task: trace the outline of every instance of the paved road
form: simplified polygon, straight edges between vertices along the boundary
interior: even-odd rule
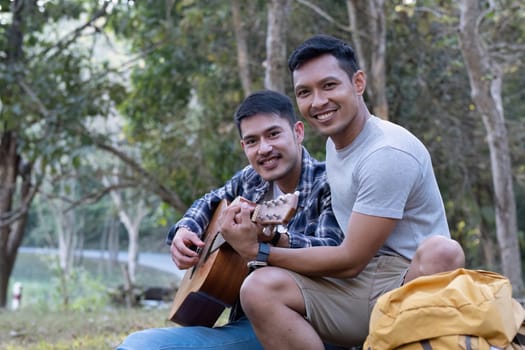
[[[166,272],[173,274],[181,278],[183,277],[185,271],[178,269],[173,262],[169,253],[160,253],[140,252],[139,257],[138,264],[144,266],[157,269]],[[109,259],[109,251],[93,250],[83,250],[82,252],[78,252],[78,254],[82,253],[84,257],[96,259]],[[19,251],[38,254],[57,254],[57,249],[26,247],[21,247]],[[118,257],[118,261],[123,262],[127,261],[127,252],[119,252]]]

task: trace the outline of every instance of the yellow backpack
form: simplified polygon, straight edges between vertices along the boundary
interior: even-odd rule
[[[457,349],[472,350],[491,350],[491,345],[500,349],[525,349],[525,344],[522,337],[525,333],[525,310],[512,296],[512,288],[508,279],[496,273],[479,270],[458,269],[454,271],[418,278],[401,287],[382,295],[378,300],[371,314],[369,333],[362,350],[453,350]]]

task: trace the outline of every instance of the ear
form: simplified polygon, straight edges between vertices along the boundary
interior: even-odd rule
[[[297,121],[294,126],[294,132],[298,143],[302,143],[304,139],[304,126],[303,122],[299,121]]]
[[[361,70],[359,70],[353,75],[352,82],[356,89],[357,94],[359,95],[363,95],[365,91],[366,87],[366,74]]]
[[[245,145],[243,140],[241,138],[240,143],[241,147],[243,150],[244,152],[245,148]]]

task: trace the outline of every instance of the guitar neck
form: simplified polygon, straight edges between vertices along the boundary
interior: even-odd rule
[[[296,193],[282,195],[275,199],[258,204],[255,207],[251,218],[253,222],[259,223],[265,225],[272,225],[287,224],[295,214],[298,202],[299,192],[294,192]]]
[[[276,199],[257,204],[242,197],[238,197],[231,203],[234,204],[241,202],[250,205],[253,209],[251,217],[252,222],[261,224],[266,226],[271,225],[287,224],[293,216],[296,210],[299,195],[297,191],[293,194],[288,194],[280,196]],[[220,232],[218,232],[215,237],[209,252],[213,252],[222,246],[226,241]]]

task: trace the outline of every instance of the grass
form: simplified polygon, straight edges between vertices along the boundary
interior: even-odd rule
[[[162,327],[173,327],[178,326],[167,319],[169,309],[164,308],[150,309],[129,309],[121,308],[101,310],[86,313],[81,311],[63,311],[47,312],[35,311],[27,308],[16,311],[0,311],[0,350],[92,350],[113,349],[130,333],[147,328]],[[226,323],[226,311],[219,320],[218,324]]]
[[[123,338],[131,332],[146,328],[176,326],[175,324],[167,320],[168,309],[110,309],[87,313],[80,311],[68,311],[40,312],[26,308],[18,311],[0,311],[0,350],[20,350],[24,349],[45,350],[91,350],[112,349],[118,345]]]
[[[86,259],[73,278],[68,281],[69,303],[67,311],[62,304],[59,289],[59,280],[54,269],[56,262],[52,258],[20,253],[18,257],[10,283],[21,282],[23,287],[22,307],[17,311],[0,309],[0,350],[19,350],[23,349],[52,350],[92,350],[111,349],[118,345],[125,336],[134,331],[154,327],[168,327],[176,325],[167,319],[170,307],[146,309],[140,308],[129,309],[113,306],[109,302],[108,291],[123,283],[123,276],[120,266]],[[176,277],[154,269],[140,267],[137,272],[137,284],[144,286],[154,286],[169,287],[176,283]]]

